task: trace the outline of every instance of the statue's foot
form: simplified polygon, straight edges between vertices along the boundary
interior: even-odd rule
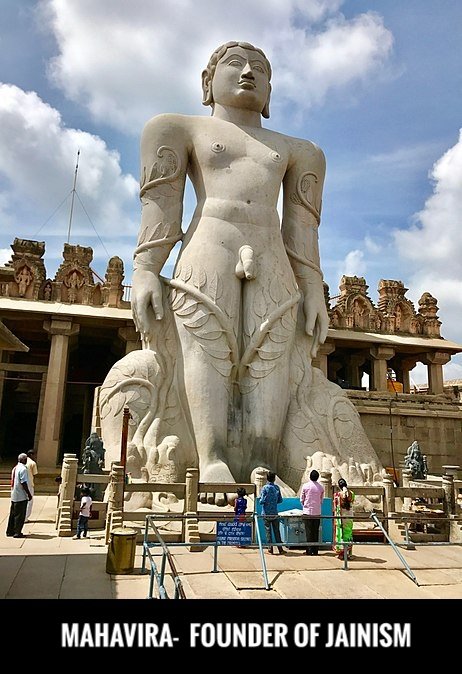
[[[275,483],[280,487],[281,493],[283,497],[295,497],[296,495],[293,489],[277,476],[276,477]],[[257,473],[261,475],[268,472],[268,469],[260,466],[251,471],[250,482],[255,483],[256,481]]]
[[[204,483],[235,483],[235,480],[227,465],[222,461],[217,460],[206,465],[201,465],[200,470],[200,481]],[[228,502],[233,503],[237,495],[234,493],[207,493],[205,492],[200,494],[199,500],[202,503],[214,504],[221,507],[226,505]]]

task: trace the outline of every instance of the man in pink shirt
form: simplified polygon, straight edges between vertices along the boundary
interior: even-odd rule
[[[303,515],[305,526],[307,543],[314,542],[318,543],[321,509],[324,493],[324,487],[318,483],[319,474],[317,470],[312,470],[310,474],[310,480],[302,486],[300,499],[303,510]],[[312,546],[308,545],[305,554],[310,555],[318,555],[319,549],[317,546]]]

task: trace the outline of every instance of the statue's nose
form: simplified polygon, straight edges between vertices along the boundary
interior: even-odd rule
[[[253,71],[251,65],[247,62],[244,67],[242,71],[241,76],[246,78],[249,79],[254,79]]]

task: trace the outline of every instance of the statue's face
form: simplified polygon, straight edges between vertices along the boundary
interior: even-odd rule
[[[216,67],[212,83],[213,102],[220,105],[247,109],[261,113],[268,99],[270,90],[269,76],[264,59],[258,52],[237,46],[228,49],[224,56],[219,61]]]

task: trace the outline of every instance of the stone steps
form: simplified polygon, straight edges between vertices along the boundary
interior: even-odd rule
[[[11,477],[11,473],[6,471],[0,471],[0,498],[10,498],[11,491],[10,484]]]

